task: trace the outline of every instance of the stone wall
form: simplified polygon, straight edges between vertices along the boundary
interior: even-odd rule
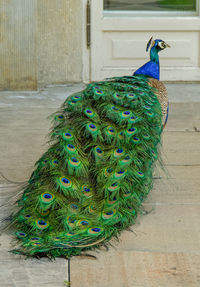
[[[67,82],[80,82],[82,79],[82,30],[83,27],[82,10],[83,1],[79,0],[2,0],[0,2],[0,90],[36,90],[38,87],[42,87],[51,84],[63,84]]]

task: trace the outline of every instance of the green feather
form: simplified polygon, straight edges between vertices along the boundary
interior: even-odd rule
[[[50,133],[51,145],[48,151],[37,161],[35,170],[32,174],[24,193],[18,202],[19,211],[12,216],[12,225],[15,229],[15,236],[20,246],[14,253],[35,256],[45,255],[54,258],[61,256],[69,257],[79,255],[86,250],[91,250],[109,242],[112,237],[118,237],[121,231],[127,228],[134,223],[143,200],[147,196],[153,185],[152,175],[153,171],[153,164],[159,155],[158,145],[160,141],[162,129],[162,113],[160,105],[154,90],[148,83],[148,78],[140,76],[118,77],[87,85],[86,89],[75,94],[66,99],[59,111],[53,115],[53,127]]]

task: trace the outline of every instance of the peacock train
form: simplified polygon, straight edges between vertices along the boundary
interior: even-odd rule
[[[167,120],[168,112],[168,100],[166,88],[160,80],[159,52],[170,46],[162,40],[151,38],[147,45],[147,52],[150,48],[150,60],[140,68],[131,76],[116,77],[88,84],[85,89],[68,97],[54,117],[52,129],[50,133],[50,147],[39,159],[21,197],[17,202],[18,210],[11,217],[11,225],[18,245],[12,252],[30,257],[39,257],[46,256],[50,258],[63,257],[68,258],[108,245],[111,238],[116,238],[124,230],[134,224],[143,201],[152,188],[154,164],[159,155],[159,147],[162,132]]]

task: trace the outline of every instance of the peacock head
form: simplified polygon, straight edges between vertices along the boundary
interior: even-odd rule
[[[146,51],[148,51],[150,46],[151,46],[151,50],[152,48],[156,49],[157,52],[159,52],[163,50],[168,47],[170,47],[170,45],[165,42],[164,41],[159,39],[153,40],[153,37],[151,37],[147,44]]]

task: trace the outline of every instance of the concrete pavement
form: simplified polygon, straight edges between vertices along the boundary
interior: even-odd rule
[[[133,228],[133,233],[123,231],[119,243],[113,242],[115,248],[111,248],[108,252],[102,251],[96,254],[99,260],[77,258],[72,259],[71,266],[72,287],[113,287],[200,287],[200,227],[199,223],[200,203],[200,84],[167,84],[171,102],[169,121],[163,136],[163,158],[169,174],[168,179],[158,167],[156,173],[158,177],[155,181],[155,186],[144,204],[145,209],[150,212],[146,215],[140,216]],[[83,88],[81,84],[63,86],[49,87],[39,92],[0,92],[0,124],[1,128],[0,155],[1,160],[0,171],[8,178],[15,181],[23,181],[29,178],[35,162],[46,149],[46,136],[50,127],[50,122],[46,117],[57,110],[68,94]],[[62,259],[51,262],[46,259],[37,260],[33,259],[26,260],[20,256],[9,253],[11,236],[5,233],[1,235],[0,267],[0,287],[55,287],[64,286],[63,281],[67,279],[67,261]],[[2,201],[6,199],[9,191],[9,196],[16,193],[15,189],[9,188],[4,179],[0,177],[0,197]],[[0,208],[1,218],[10,213],[10,207]]]

